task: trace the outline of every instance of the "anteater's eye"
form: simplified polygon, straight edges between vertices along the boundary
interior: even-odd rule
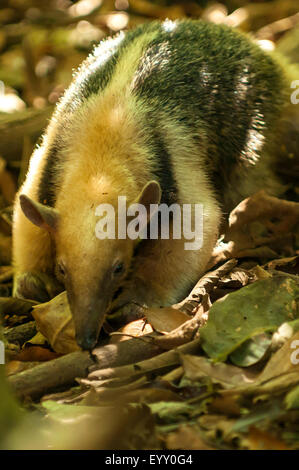
[[[124,263],[120,262],[118,262],[114,265],[113,270],[113,275],[117,275],[115,276],[122,274],[124,271]]]

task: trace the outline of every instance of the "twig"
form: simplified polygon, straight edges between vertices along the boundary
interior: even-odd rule
[[[140,361],[151,357],[161,352],[161,349],[152,342],[137,341],[138,337],[130,340],[124,341],[116,344],[103,346],[95,349],[91,353],[80,351],[74,352],[61,357],[39,365],[29,370],[24,371],[9,378],[8,381],[17,396],[21,399],[28,397],[35,399],[58,388],[70,386],[75,383],[75,379],[79,377],[82,378],[86,377],[89,371],[94,369],[120,366],[135,362],[137,357]]]
[[[24,371],[8,378],[8,382],[16,395],[21,399],[29,397],[33,398],[37,398],[49,391],[62,386],[72,385],[74,383],[75,377],[83,377],[87,375],[89,367],[95,363],[88,352],[83,352],[75,352],[39,365],[29,370]]]
[[[36,334],[37,330],[35,321],[30,321],[30,322],[10,328],[3,333],[4,337],[7,341],[9,343],[16,343],[22,346],[25,342],[29,340]]]
[[[167,352],[162,353],[154,357],[132,364],[114,368],[104,369],[102,368],[89,374],[88,380],[106,380],[114,377],[121,378],[129,376],[136,378],[150,371],[151,371],[172,365],[180,364],[180,354],[191,354],[196,352],[199,347],[199,340],[194,340],[194,341]],[[84,381],[84,383],[88,383],[88,381]]]

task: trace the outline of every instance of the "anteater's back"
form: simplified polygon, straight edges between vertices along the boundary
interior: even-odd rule
[[[193,145],[197,146],[200,157],[219,194],[230,191],[230,180],[235,191],[236,179],[234,169],[237,164],[252,169],[263,155],[270,153],[269,145],[273,143],[277,121],[285,96],[285,84],[281,68],[256,45],[250,42],[247,37],[227,27],[196,21],[184,21],[174,22],[167,20],[162,23],[154,22],[102,42],[80,68],[73,83],[61,103],[57,113],[58,126],[48,145],[54,157],[49,159],[40,186],[40,201],[46,200],[54,205],[55,193],[48,197],[52,181],[49,175],[57,177],[56,166],[65,145],[64,136],[69,139],[72,134],[78,139],[77,128],[74,124],[74,118],[89,119],[82,111],[87,107],[87,103],[99,99],[112,88],[112,93],[122,95],[129,92],[142,111],[138,114],[139,125],[145,135],[154,160],[159,162],[157,176],[162,179],[164,193],[175,190],[176,182],[171,170],[173,160],[167,135],[169,128],[175,141],[175,127],[181,137],[184,133],[186,146]],[[253,178],[259,186],[258,170]],[[246,196],[246,189],[237,199]],[[176,145],[183,145],[180,138]],[[249,191],[255,190],[248,183]],[[232,197],[232,204],[237,201]]]

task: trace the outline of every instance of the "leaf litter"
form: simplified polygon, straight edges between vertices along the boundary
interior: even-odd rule
[[[141,418],[139,425],[143,438],[138,440],[140,448],[186,448],[215,449],[230,448],[251,449],[270,448],[276,449],[299,448],[299,433],[294,430],[299,422],[299,353],[297,358],[295,345],[299,348],[299,314],[298,310],[299,288],[298,276],[299,258],[294,247],[292,256],[267,260],[268,254],[261,247],[269,246],[277,236],[272,232],[271,239],[251,236],[252,243],[249,247],[247,233],[239,234],[238,227],[251,223],[253,209],[247,212],[246,208],[260,206],[266,201],[265,207],[259,209],[262,220],[269,213],[268,196],[262,194],[241,205],[231,214],[229,232],[235,239],[234,248],[230,253],[226,247],[221,256],[218,246],[217,259],[227,260],[203,276],[185,300],[171,307],[142,310],[143,317],[122,326],[115,333],[112,319],[107,318],[105,336],[94,351],[93,361],[88,375],[73,381],[73,388],[65,387],[65,394],[55,392],[55,387],[44,391],[37,406],[49,426],[56,428],[70,422],[71,428],[90,421],[93,429],[99,429],[99,417],[108,410],[116,416],[124,414],[128,417],[119,426],[128,426],[131,414],[137,412]],[[6,298],[0,299],[0,306],[6,322],[6,334],[34,319],[39,334],[28,341],[25,331],[17,335],[19,351],[11,355],[11,364],[7,366],[7,376],[15,378],[35,370],[42,361],[48,361],[49,367],[57,356],[66,355],[79,350],[75,340],[74,328],[65,292],[48,302],[42,304],[20,299]],[[114,362],[108,357],[113,346],[129,356],[119,362],[120,351],[115,354]],[[8,282],[12,273],[7,266],[0,274],[0,282]],[[289,212],[283,226],[290,226],[296,221],[288,204]],[[136,434],[132,430],[131,442],[126,441],[125,448],[136,448]],[[145,429],[149,417],[153,427],[151,439]],[[140,343],[135,354],[129,350],[136,341]],[[255,259],[252,268],[245,261]],[[29,360],[29,369],[20,365]],[[276,201],[275,209],[286,201]],[[240,261],[230,257],[240,253]],[[243,253],[251,254],[244,260]]]

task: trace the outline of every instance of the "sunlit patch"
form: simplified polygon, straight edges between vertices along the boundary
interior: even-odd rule
[[[29,169],[28,174],[35,175],[38,171],[39,166],[42,165],[44,158],[45,152],[45,148],[47,148],[49,144],[48,145],[48,140],[46,134],[45,134],[43,138],[43,143],[41,146],[37,147],[36,148],[31,157],[29,165]]]
[[[262,49],[266,51],[270,52],[275,50],[275,45],[273,41],[264,39],[262,40],[258,40],[257,43],[261,48]]]
[[[203,64],[200,70],[200,77],[201,83],[204,87],[205,86],[209,85],[210,82],[212,77],[212,74],[210,73],[206,64]]]
[[[119,45],[123,40],[125,36],[125,32],[121,32],[116,36],[104,41],[98,46],[94,50],[93,55],[95,59],[84,73],[80,70],[80,81],[84,81],[88,76],[92,74],[101,66],[105,64],[108,60],[114,53]]]
[[[220,3],[217,3],[207,8],[203,16],[204,19],[214,23],[216,24],[220,24],[224,22],[226,20],[227,16],[227,10],[226,6]]]
[[[82,47],[89,47],[92,42],[99,42],[103,37],[103,32],[98,28],[93,25],[87,21],[81,19],[70,35],[70,39],[75,46],[78,45]]]
[[[159,45],[159,49],[157,46],[153,46],[147,50],[146,54],[142,57],[141,63],[136,73],[134,74],[131,86],[131,90],[138,86],[139,83],[141,83],[149,76],[154,72],[152,71],[162,70],[169,62],[171,54],[171,51],[169,47],[169,42],[165,41]]]
[[[246,165],[255,165],[260,156],[260,152],[263,146],[265,138],[264,133],[266,126],[263,114],[258,109],[254,109],[247,134],[246,142],[241,154],[241,158]],[[246,106],[246,101],[249,90],[251,86],[250,73],[249,67],[245,65],[237,78],[234,92],[235,96],[236,104]]]
[[[248,130],[246,143],[244,148],[241,153],[241,158],[247,163],[253,165],[259,160],[260,152],[263,146],[265,138],[264,134],[261,132],[265,130],[265,123],[264,116],[257,110],[251,120],[250,129]]]
[[[106,22],[108,27],[113,31],[119,31],[127,27],[129,20],[129,15],[125,12],[120,12],[118,13],[114,13],[107,16]]]
[[[234,92],[237,96],[237,101],[241,101],[239,100],[245,101],[246,97],[250,83],[249,80],[248,71],[248,67],[246,66],[242,72],[237,80],[236,87],[235,91]]]
[[[117,127],[119,124],[120,123],[124,121],[125,115],[124,109],[122,105],[117,105],[119,106],[113,106],[109,112],[109,113],[107,116],[107,123],[109,124],[113,127]]]
[[[89,188],[91,194],[104,195],[109,194],[109,193],[111,189],[111,182],[105,175],[101,175],[101,178],[97,175],[92,175],[89,180],[88,183],[88,190]]]
[[[74,5],[72,5],[68,10],[69,14],[72,16],[82,16],[90,14],[94,9],[100,7],[102,3],[102,0],[81,0]]]
[[[0,80],[0,112],[9,113],[13,113],[13,112],[22,110],[26,108],[26,106],[25,102],[14,93],[8,92],[6,92],[4,83]]]
[[[249,15],[247,10],[246,9],[246,8],[241,7],[233,12],[225,18],[224,23],[232,27],[238,27],[247,20]]]
[[[162,28],[167,32],[171,32],[175,30],[177,26],[177,23],[178,22],[167,19],[162,23]]]
[[[294,330],[293,330],[292,326],[287,323],[283,323],[278,329],[277,332],[274,333],[273,337],[273,341],[277,344],[281,343],[282,344],[294,334]]]

